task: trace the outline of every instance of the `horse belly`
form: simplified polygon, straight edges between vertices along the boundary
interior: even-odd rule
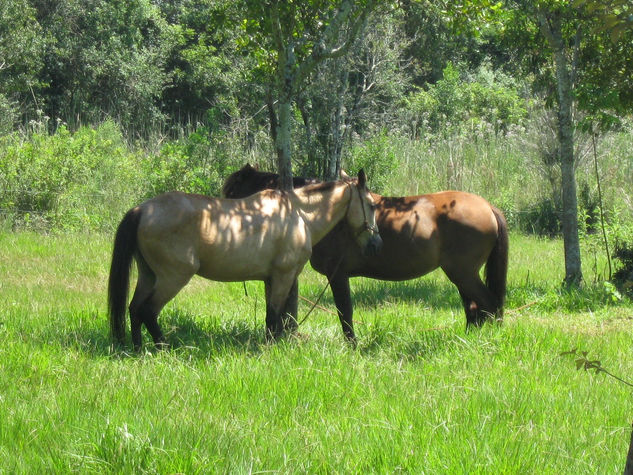
[[[263,280],[270,274],[272,258],[267,257],[266,249],[257,249],[251,246],[242,246],[238,248],[225,247],[218,249],[205,249],[200,252],[200,265],[197,274],[205,278],[212,280],[228,282],[251,280]]]
[[[402,253],[397,250],[390,252],[389,248],[385,254],[383,247],[383,253],[380,258],[373,261],[365,261],[369,268],[362,275],[383,280],[392,280],[396,281],[413,279],[424,275],[436,269],[439,265],[439,261],[436,257],[436,253],[422,253],[418,252]]]
[[[371,258],[365,257],[360,257],[357,262],[349,271],[350,275],[367,277],[376,279],[397,281],[413,279],[424,275],[436,269],[439,265],[439,257],[437,245],[432,239],[412,239],[408,235],[389,233],[385,233],[383,240],[383,246],[380,253],[376,256]]]

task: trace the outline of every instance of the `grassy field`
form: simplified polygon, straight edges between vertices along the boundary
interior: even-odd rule
[[[570,294],[558,289],[563,277],[562,242],[512,235],[506,323],[466,332],[457,292],[440,272],[403,284],[353,279],[358,349],[345,345],[337,318],[321,310],[314,311],[300,328],[301,336],[272,345],[265,344],[263,285],[253,282],[229,284],[195,280],[162,312],[159,320],[173,348],[157,353],[149,344],[141,355],[110,350],[104,297],[112,236],[0,233],[0,473],[329,473],[333,472],[372,473],[619,473],[623,470],[633,417],[631,390],[607,377],[576,370],[573,359],[559,354],[574,347],[585,350],[611,372],[627,378],[633,373],[633,303],[620,300],[599,281],[605,263],[593,255],[584,255],[586,289]],[[300,280],[300,294],[314,301],[326,278],[307,268]],[[332,311],[331,293],[326,292],[321,304]],[[300,318],[310,305],[301,303]]]

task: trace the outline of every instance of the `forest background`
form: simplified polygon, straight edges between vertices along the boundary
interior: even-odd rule
[[[571,473],[620,472],[629,446],[629,474],[633,469],[629,387],[601,376],[632,374],[630,353],[633,265],[633,7],[629,0],[301,1],[213,0],[1,0],[0,5],[0,337],[0,473],[137,473],[280,472]],[[292,173],[329,179],[342,167],[352,173],[364,166],[374,191],[395,197],[455,188],[480,194],[504,211],[511,229],[505,323],[466,332],[459,294],[441,273],[399,284],[360,278],[351,279],[359,343],[357,350],[343,344],[329,291],[301,328],[302,337],[267,346],[262,329],[263,284],[192,282],[160,315],[174,350],[130,353],[111,346],[106,316],[105,292],[113,233],[127,209],[156,194],[175,189],[218,196],[225,177],[248,162],[265,170],[278,171],[288,158]],[[580,283],[567,260],[570,221],[582,254],[585,286],[569,289],[560,282]],[[317,301],[326,280],[307,266],[300,279],[301,297]],[[622,251],[611,270],[604,240],[610,252]],[[600,376],[573,371],[575,367],[602,371]],[[301,300],[300,315],[309,315],[311,305]]]
[[[280,46],[293,45],[293,58],[299,66],[324,48],[342,44],[345,55],[322,55],[292,92],[289,117],[292,136],[289,153],[294,174],[331,179],[340,168],[368,170],[373,190],[383,194],[408,195],[454,188],[479,193],[503,209],[513,230],[549,236],[560,235],[564,228],[565,169],[560,66],[563,60],[572,87],[568,106],[573,134],[572,168],[577,187],[578,233],[583,238],[600,232],[601,217],[610,244],[631,242],[633,192],[632,121],[633,14],[627,2],[556,1],[382,2],[238,2],[219,0],[150,1],[6,0],[0,7],[0,224],[5,229],[112,231],[127,208],[149,197],[174,189],[218,196],[224,178],[247,162],[266,170],[277,170],[281,163],[275,141],[281,111]],[[347,22],[335,22],[347,7]],[[552,32],[560,34],[558,47]]]

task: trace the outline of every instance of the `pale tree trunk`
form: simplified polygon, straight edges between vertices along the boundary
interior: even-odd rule
[[[339,83],[339,89],[337,92],[336,105],[332,119],[329,149],[328,151],[326,173],[325,179],[329,180],[333,180],[337,179],[340,173],[341,165],[341,158],[344,136],[345,134],[343,129],[344,125],[343,110],[344,112],[344,102],[349,75],[348,71],[344,71],[341,75]]]
[[[317,167],[314,171],[314,176],[323,176],[323,165],[318,158],[314,126],[312,120],[311,113],[312,105],[308,105],[306,98],[299,96],[295,102],[301,115],[303,123],[304,137],[304,148],[307,153],[307,162]]]
[[[541,29],[553,50],[556,74],[558,101],[558,134],[559,138],[562,194],[562,226],[564,243],[565,263],[565,283],[569,286],[578,286],[582,281],[580,246],[578,227],[578,213],[576,183],[574,165],[574,130],[572,112],[573,99],[570,66],[563,36],[559,14],[552,12],[541,11],[539,13],[539,21]]]
[[[624,475],[633,475],[633,430],[631,434],[629,449],[628,452],[624,471]]]
[[[279,188],[283,190],[291,190],[293,181],[291,166],[291,138],[292,116],[292,105],[289,99],[284,99],[279,105],[279,120],[277,128],[275,144],[277,155],[277,166],[280,177],[279,184]]]
[[[353,0],[343,0],[339,7],[320,37],[315,39],[314,46],[310,55],[298,63],[295,54],[298,39],[291,32],[287,35],[282,26],[283,19],[280,12],[279,1],[272,2],[270,9],[273,39],[277,55],[277,84],[279,96],[278,107],[278,116],[273,134],[277,156],[278,171],[280,175],[280,188],[287,190],[292,189],[291,148],[292,118],[292,105],[297,91],[321,62],[329,58],[338,58],[346,54],[358,32],[364,25],[368,14],[374,4],[370,2],[363,8],[358,7]],[[344,39],[339,42],[339,34],[344,30]],[[289,19],[294,22],[295,18]],[[273,109],[271,115],[275,113]]]
[[[278,63],[279,103],[278,101],[278,119],[275,124],[276,130],[274,134],[275,146],[277,154],[277,167],[280,177],[279,184],[279,188],[283,190],[291,190],[293,186],[291,163],[292,110],[292,106],[294,83],[293,73],[296,61],[294,50],[294,43],[291,39],[279,52]]]

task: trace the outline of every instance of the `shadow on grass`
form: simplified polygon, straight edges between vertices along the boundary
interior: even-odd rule
[[[242,320],[210,321],[198,321],[189,314],[176,311],[167,314],[162,323],[170,346],[166,351],[178,360],[211,362],[217,358],[232,357],[257,357],[272,348],[264,336],[264,325],[256,325]],[[489,325],[465,332],[461,322],[454,322],[438,327],[415,330],[393,327],[388,322],[384,325],[374,325],[360,336],[355,352],[367,358],[386,358],[398,361],[422,361],[435,358],[439,355],[455,352],[461,347],[479,339],[483,330]],[[135,359],[145,357],[148,353],[159,354],[161,350],[156,349],[147,333],[143,330],[144,347],[139,353],[133,351],[128,331],[126,346],[113,347],[106,326],[91,326],[65,329],[44,328],[42,334],[32,336],[32,343],[57,347],[70,352],[77,352],[89,358],[102,359]],[[305,351],[331,351],[333,359],[348,344],[338,332],[334,338],[323,335],[308,335],[306,339],[287,338],[276,345],[305,345]]]
[[[159,323],[166,336],[170,352],[185,354],[190,358],[207,359],[229,354],[250,356],[262,354],[269,345],[265,339],[265,328],[263,320],[200,315],[177,308],[166,308],[159,317]],[[464,335],[464,323],[461,319],[440,328],[425,328],[424,320],[420,318],[420,324],[417,330],[401,328],[395,321],[386,320],[359,330],[358,352],[369,356],[385,351],[396,358],[416,359],[447,350],[454,344],[459,335]],[[391,303],[408,302],[429,309],[424,311],[455,309],[461,315],[461,304],[456,288],[450,282],[439,282],[435,279],[420,279],[395,283],[366,279],[356,284],[352,292],[356,311],[362,315],[362,307],[374,307],[387,300]],[[146,329],[142,328],[143,350],[139,353],[133,352],[130,335],[129,324],[126,318],[126,345],[113,347],[105,315],[90,313],[74,319],[79,324],[68,327],[49,327],[33,337],[41,342],[74,349],[93,357],[135,358],[148,352],[157,352]],[[337,331],[333,344],[346,345],[341,333]],[[327,300],[333,309],[330,292]]]
[[[372,307],[387,301],[391,303],[406,303],[413,304],[418,303],[426,307],[441,309],[447,309],[462,305],[456,286],[449,282],[439,282],[435,279],[423,278],[404,281],[383,281],[364,278],[351,278],[351,296],[354,305]],[[321,301],[328,305],[334,306],[332,294],[329,289],[324,295]],[[313,297],[317,296],[321,289],[318,289]]]
[[[469,336],[464,334],[462,324],[455,323],[429,328],[422,328],[418,331],[399,332],[395,330],[381,326],[372,328],[359,339],[358,351],[363,355],[372,356],[381,353],[387,353],[396,359],[415,360],[428,358],[452,350],[461,339]]]
[[[265,339],[264,324],[258,325],[243,320],[199,319],[192,314],[175,309],[163,312],[159,317],[159,323],[166,337],[169,351],[186,353],[196,358],[204,359],[228,353],[250,355],[259,355],[268,344]],[[51,325],[43,328],[36,334],[30,334],[29,340],[42,344],[75,350],[94,358],[107,357],[122,358],[142,356],[148,352],[154,353],[159,352],[146,329],[142,327],[143,349],[139,352],[135,352],[132,347],[129,324],[126,319],[126,341],[124,345],[115,345],[111,342],[108,325],[92,320],[88,324],[84,318],[79,324],[63,327]]]
[[[265,326],[263,322],[257,322],[241,320],[215,318],[199,321],[191,314],[175,310],[164,316],[163,328],[168,342],[174,350],[191,350],[203,358],[215,355],[230,353],[250,355],[255,355],[261,353],[263,347],[268,346],[265,337]]]

